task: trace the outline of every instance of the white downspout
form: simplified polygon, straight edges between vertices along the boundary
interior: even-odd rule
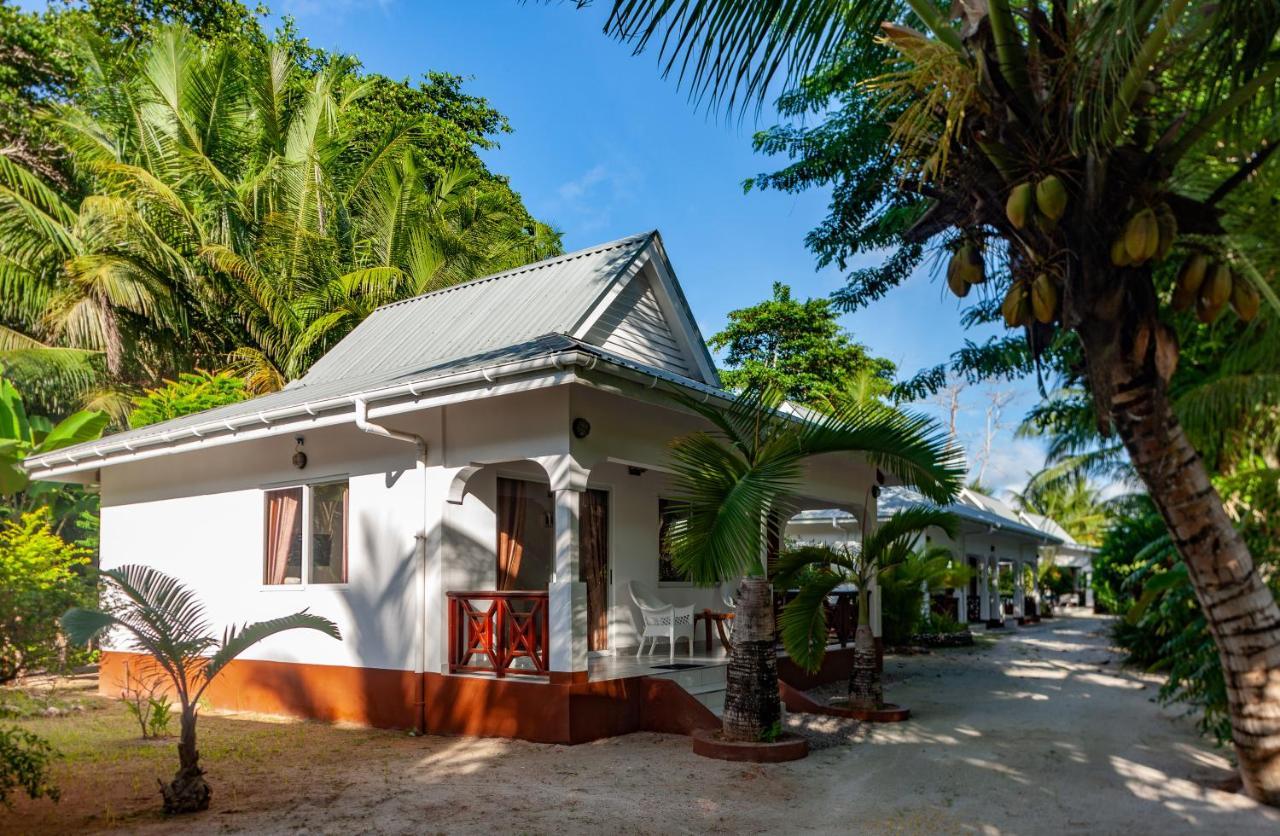
[[[428,446],[426,440],[417,434],[394,430],[371,422],[368,417],[368,404],[364,398],[356,398],[354,404],[355,425],[362,432],[415,445],[416,451],[416,468],[420,472],[423,495],[423,528],[417,536],[418,616],[416,634],[418,642],[417,653],[417,691],[418,695],[417,718],[420,733],[426,733],[425,683],[426,663],[426,645],[427,571],[426,562],[427,558],[426,503],[429,499],[427,459]]]

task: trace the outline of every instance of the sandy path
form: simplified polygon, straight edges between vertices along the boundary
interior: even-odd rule
[[[184,823],[183,832],[231,833],[601,833],[770,832],[1019,833],[1279,833],[1280,811],[1260,808],[1245,797],[1209,788],[1231,777],[1226,759],[1196,737],[1191,722],[1153,703],[1158,680],[1122,670],[1106,646],[1104,620],[1076,616],[1008,632],[990,647],[887,660],[891,699],[912,706],[918,719],[903,725],[869,728],[857,745],[821,750],[795,765],[744,766],[697,759],[684,738],[641,733],[574,748],[501,741],[436,738],[392,740],[387,746],[364,746],[348,768],[299,766],[284,782],[293,794],[273,792],[269,776],[260,792]]]

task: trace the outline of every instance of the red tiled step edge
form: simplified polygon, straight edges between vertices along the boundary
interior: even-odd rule
[[[789,685],[785,682],[780,682],[780,696],[789,711],[855,719],[866,722],[901,722],[910,718],[910,709],[888,703],[878,710],[855,709],[820,703],[814,700],[805,693]]]
[[[808,741],[797,735],[785,733],[774,742],[749,742],[727,741],[720,738],[720,730],[697,729],[691,732],[694,753],[704,757],[729,761],[764,763],[777,763],[798,760],[808,755]]]

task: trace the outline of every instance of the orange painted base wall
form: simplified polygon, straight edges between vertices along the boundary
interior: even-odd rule
[[[205,694],[209,704],[219,708],[330,721],[343,721],[384,728],[418,728],[434,734],[517,738],[536,742],[574,744],[639,731],[687,734],[697,729],[714,729],[721,725],[715,715],[671,679],[640,677],[599,682],[542,682],[526,680],[420,674],[406,671],[236,659],[230,663]],[[823,668],[809,675],[784,658],[779,660],[779,675],[787,683],[802,690],[848,677],[852,661],[852,648],[827,653]],[[116,698],[124,687],[127,667],[136,675],[147,665],[147,656],[104,650],[100,666],[99,693]]]
[[[423,674],[404,671],[245,660],[232,661],[205,694],[214,707],[330,721],[345,721],[385,728],[418,728],[436,734],[518,738],[537,742],[574,744],[640,730],[684,734],[700,728],[718,728],[719,720],[674,681],[642,677],[602,682],[557,683]],[[127,665],[136,673],[147,658],[137,654],[107,651],[102,654],[99,689],[104,696],[118,696],[125,683]],[[419,702],[419,682],[425,694]]]

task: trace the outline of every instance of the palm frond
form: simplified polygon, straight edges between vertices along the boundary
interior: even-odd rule
[[[783,644],[790,658],[803,669],[813,672],[819,669],[825,654],[827,639],[826,601],[828,596],[847,579],[834,572],[823,572],[802,588],[795,597],[784,606],[780,615],[779,624]]]

